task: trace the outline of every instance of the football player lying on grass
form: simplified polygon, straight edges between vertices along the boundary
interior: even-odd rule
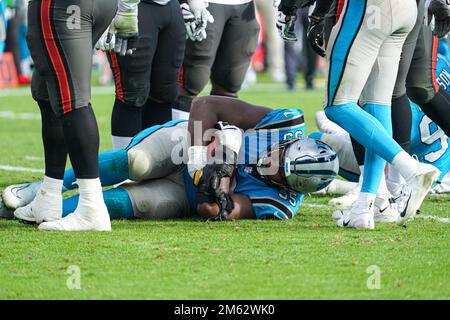
[[[234,98],[212,96],[195,99],[189,121],[172,121],[162,125],[149,128],[136,135],[127,148],[101,153],[99,157],[100,179],[104,187],[115,186],[104,191],[104,198],[111,218],[173,219],[190,217],[196,214],[212,220],[243,219],[290,219],[297,213],[304,193],[317,191],[327,186],[338,173],[338,160],[335,153],[325,143],[305,138],[305,126],[302,111],[289,109],[275,110],[249,104]],[[14,210],[15,217],[26,222],[35,223],[59,219],[73,212],[79,199],[76,195],[63,200],[62,194],[49,194],[47,190],[40,190],[40,182],[30,184],[10,186],[3,191],[4,205]],[[70,169],[65,172],[64,183],[66,190],[76,189],[74,172]],[[45,197],[60,197],[61,207],[57,209],[45,208]]]
[[[337,152],[340,162],[339,175],[351,182],[336,180],[320,193],[344,194],[344,196],[336,198],[330,200],[329,204],[345,207],[350,207],[357,198],[362,182],[361,169],[356,159],[348,133],[327,118],[324,112],[317,112],[315,119],[320,132],[311,133],[310,138],[318,139],[329,145]],[[441,128],[424,114],[418,105],[411,102],[412,119],[411,136],[411,147],[410,152],[421,162],[432,164],[441,171],[440,181],[430,192],[436,194],[450,192],[450,152],[449,148],[450,140]],[[400,175],[390,168],[388,175],[382,179],[375,203],[375,222],[392,222],[396,221],[405,204],[400,201],[403,188],[407,187]],[[437,80],[443,90],[450,91],[450,64],[443,55],[439,55],[437,67]],[[339,210],[332,215],[336,220],[342,217],[343,211]]]

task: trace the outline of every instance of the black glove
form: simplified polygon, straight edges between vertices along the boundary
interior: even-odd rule
[[[324,37],[324,33],[325,21],[324,17],[311,15],[309,18],[310,21],[307,32],[307,36],[310,44],[313,50],[320,56],[325,57],[325,52],[324,43],[325,45]]]
[[[435,26],[433,32],[433,34],[441,38],[445,37],[450,31],[450,0],[432,0],[428,8],[429,16],[434,16],[435,20]]]
[[[219,207],[219,215],[214,220],[227,220],[228,214],[232,212],[234,208],[234,204],[229,194],[227,194],[220,188],[221,178],[232,177],[235,167],[236,166],[229,164],[207,164],[203,169],[196,172],[194,176],[194,183],[197,187],[197,204],[206,203],[216,203]]]

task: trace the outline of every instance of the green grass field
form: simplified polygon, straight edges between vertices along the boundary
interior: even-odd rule
[[[329,198],[307,196],[296,218],[291,221],[240,221],[221,223],[193,221],[113,221],[113,233],[46,233],[14,221],[0,220],[0,299],[303,299],[450,299],[450,198],[427,198],[421,214],[445,219],[417,219],[404,228],[393,225],[377,225],[376,230],[368,232],[338,229],[330,218],[333,209],[325,206]],[[10,184],[33,181],[42,177],[43,160],[38,109],[26,89],[0,90],[0,190]],[[286,92],[281,85],[264,83],[240,94],[242,98],[251,102],[274,107],[300,107],[305,110],[308,132],[314,131],[314,111],[321,108],[322,90]],[[101,132],[101,150],[107,150],[111,145],[109,135],[109,119],[113,98],[111,88],[94,88],[93,101]],[[72,265],[81,270],[80,289],[72,289],[66,283],[74,278],[68,273]],[[373,290],[368,289],[367,282],[372,279],[368,269],[379,268],[381,288]]]

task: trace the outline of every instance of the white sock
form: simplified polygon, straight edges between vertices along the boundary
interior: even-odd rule
[[[190,113],[188,112],[173,108],[172,109],[172,120],[188,120],[189,118]]]
[[[112,136],[112,141],[113,149],[115,150],[119,149],[123,149],[127,147],[130,143],[132,141],[133,137],[126,137]]]
[[[370,210],[373,210],[373,206],[375,201],[376,195],[371,193],[364,192],[360,192],[357,200],[354,205],[360,207],[369,207]]]
[[[364,174],[364,165],[360,165],[359,167],[360,173],[358,184],[360,186],[362,186],[363,182]]]
[[[47,176],[44,176],[43,182],[40,188],[47,194],[54,196],[57,196],[62,198],[62,194],[63,180],[51,178]]]
[[[77,183],[79,187],[79,196],[80,194],[78,205],[76,211],[80,214],[89,219],[93,218],[92,213],[103,206],[105,206],[101,184],[99,177],[94,179],[77,179]]]
[[[389,191],[386,184],[386,179],[384,173],[381,179],[379,187],[377,192],[377,196],[384,198],[389,198]]]
[[[393,160],[392,165],[394,169],[399,171],[403,178],[407,181],[414,177],[418,169],[418,165],[419,163],[406,152],[402,151],[397,154]]]
[[[389,165],[388,176],[388,178],[389,182],[401,185],[402,184],[406,183],[405,182],[402,176],[399,171],[395,169],[392,165]]]

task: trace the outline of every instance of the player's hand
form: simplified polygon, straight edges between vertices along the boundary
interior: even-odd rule
[[[312,48],[316,53],[322,57],[325,57],[325,52],[324,43],[325,45],[324,36],[324,17],[322,17],[311,15],[309,18],[309,24],[308,28],[307,33],[308,40]]]
[[[450,31],[450,0],[431,0],[428,9],[429,17],[434,17],[434,24],[433,34],[441,38],[445,37]]]
[[[213,163],[207,165],[201,170],[196,172],[194,179],[194,185],[198,188],[197,193],[197,200],[198,204],[207,203],[216,203],[219,207],[219,215],[213,220],[225,220],[227,217],[234,209],[234,204],[229,193],[229,183],[230,179],[233,174],[235,169],[235,165],[225,164],[226,163],[220,164]]]
[[[95,50],[100,50],[106,52],[114,50],[115,46],[115,34],[109,32],[109,27],[103,34],[98,41],[95,46]]]
[[[296,35],[295,34],[294,29],[295,27],[296,15],[285,15],[283,12],[279,11],[277,16],[276,25],[277,28],[282,39],[287,42],[295,42],[298,40]]]
[[[108,33],[115,34],[115,52],[123,56],[128,55],[132,55],[136,49],[137,45],[139,32],[138,29],[138,5],[141,0],[120,0],[117,14],[116,15]]]
[[[222,160],[227,163],[236,164],[236,163],[243,139],[243,133],[241,129],[236,126],[223,121],[219,121],[215,126],[217,130],[214,134],[215,139],[217,139],[217,144],[219,147],[219,152],[222,150],[229,152],[229,154],[224,154]]]
[[[207,38],[206,28],[209,23],[214,23],[214,19],[210,12],[207,9],[209,3],[202,0],[188,0],[188,4],[183,4],[181,5],[183,17],[185,22],[186,29],[188,38],[193,41],[202,41]]]
[[[281,0],[273,0],[273,6],[274,8],[278,8],[281,2]]]

